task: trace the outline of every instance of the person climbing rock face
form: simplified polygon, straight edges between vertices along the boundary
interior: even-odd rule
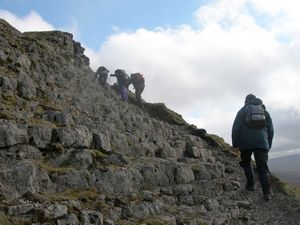
[[[130,79],[126,72],[124,70],[118,69],[117,69],[114,74],[109,75],[117,78],[117,79],[119,90],[119,92],[123,101],[127,102],[128,100],[128,87],[130,83]]]
[[[145,80],[142,74],[140,73],[133,73],[135,74],[131,74],[130,77],[131,83],[133,84],[135,91],[136,99],[141,106],[142,104],[142,99],[141,95],[145,87]]]
[[[243,167],[245,175],[247,180],[246,189],[250,191],[254,191],[254,174],[251,162],[252,152],[254,156],[256,164],[265,201],[270,201],[272,195],[271,190],[270,176],[269,169],[267,164],[268,160],[268,152],[272,145],[272,143],[274,132],[272,120],[270,114],[266,110],[266,108],[263,104],[262,100],[252,94],[248,94],[245,99],[245,104],[238,112],[234,121],[232,129],[232,143],[233,147],[238,148],[241,154],[240,166]]]
[[[107,81],[109,70],[104,67],[105,66],[100,66],[97,70],[95,74],[98,79],[99,79],[100,83],[102,86],[106,86],[107,85]]]

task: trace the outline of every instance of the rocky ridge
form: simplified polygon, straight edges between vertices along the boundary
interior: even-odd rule
[[[111,225],[115,224],[166,225],[274,224],[300,224],[300,204],[297,198],[298,190],[273,178],[273,186],[274,196],[271,202],[264,202],[257,183],[255,193],[250,193],[243,190],[244,182],[242,171],[238,166],[238,159],[230,147],[217,136],[206,134],[205,130],[196,128],[188,124],[176,113],[168,109],[162,104],[146,104],[144,109],[139,108],[131,97],[130,103],[124,103],[111,87],[104,88],[94,80],[94,73],[89,67],[89,59],[83,54],[84,50],[79,43],[74,41],[71,34],[58,31],[20,33],[5,21],[0,19],[0,198],[0,224],[71,225]]]

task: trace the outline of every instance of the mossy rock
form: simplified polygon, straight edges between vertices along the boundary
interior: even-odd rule
[[[51,122],[38,118],[30,118],[26,120],[26,123],[29,125],[42,125],[46,127],[52,128],[56,128],[58,127],[57,124]]]
[[[158,217],[149,217],[139,222],[138,225],[144,224],[149,225],[172,225],[173,223],[169,221],[168,221],[162,217],[163,218],[161,218],[157,216]]]
[[[46,171],[50,174],[55,174],[53,173],[60,174],[65,174],[74,169],[74,168],[69,166],[61,167],[55,167],[48,162],[39,162],[37,161],[33,163],[37,166],[37,167],[45,170]]]
[[[100,151],[101,150],[95,149],[91,149],[89,150],[93,158],[98,159],[103,159],[103,158],[107,157],[107,154]]]
[[[63,201],[72,200],[78,200],[85,201],[89,200],[94,201],[97,197],[99,194],[96,188],[94,187],[90,187],[92,188],[81,190],[83,189],[69,189],[63,192],[47,193],[42,193],[38,194],[40,195],[39,197],[51,202]]]
[[[42,118],[42,117],[45,113],[46,112],[44,108],[39,105],[39,106],[36,107],[34,111],[34,117],[39,119]]]
[[[4,212],[0,212],[0,225],[27,225],[32,224],[31,222],[18,218],[6,215]]]
[[[3,100],[2,103],[6,105],[13,106],[17,105],[18,104],[16,96],[12,95],[13,96],[7,95],[2,95]]]
[[[279,188],[279,190],[286,194],[295,198],[300,201],[300,188],[295,186],[292,184],[285,182],[274,176],[271,177],[272,183],[275,183]]]
[[[5,111],[0,111],[0,119],[9,120],[13,120],[14,119],[13,115],[12,115],[9,113]]]
[[[38,105],[43,109],[47,111],[47,110],[60,111],[61,111],[61,108],[57,105],[49,100],[45,99],[44,98],[43,102],[42,102]]]
[[[206,135],[206,140],[210,142],[213,146],[217,147],[221,147],[222,149],[226,151],[230,151],[232,148],[231,146],[224,141],[224,139],[216,135],[212,134],[206,134],[205,137]]]
[[[200,129],[198,128],[194,125],[188,125],[187,128],[190,134],[197,136],[208,142],[211,146],[215,147],[219,147],[228,152],[233,152],[233,148],[227,143],[224,140],[224,139],[216,135],[212,134],[208,134],[205,129]]]
[[[165,106],[165,104],[161,103],[155,103],[153,104],[149,103],[145,103],[144,106],[145,106],[145,110],[153,117],[171,124],[178,125],[187,125],[187,122],[183,119],[181,115],[173,111]]]
[[[45,193],[41,193],[37,194],[39,195],[37,199],[42,199],[43,203],[45,201],[54,203],[57,202],[61,202],[73,200],[80,201],[81,204],[83,208],[87,208],[93,210],[100,211],[103,213],[108,213],[109,209],[110,206],[105,204],[105,202],[98,199],[98,198],[101,193],[94,187],[90,187],[89,189],[69,189],[62,192],[49,193],[43,192]],[[76,208],[71,207],[67,210],[76,214],[78,213],[78,209]]]

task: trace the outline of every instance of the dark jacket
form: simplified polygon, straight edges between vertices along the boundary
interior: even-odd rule
[[[95,74],[100,78],[106,78],[107,79],[109,71],[110,70],[107,70],[104,66],[100,66],[97,70]]]
[[[135,90],[137,90],[141,93],[142,93],[145,87],[145,81],[143,75],[139,73],[134,73],[136,74],[131,74],[130,77],[131,82],[133,85]]]
[[[117,78],[117,83],[118,81],[119,86],[126,86],[128,89],[128,87],[130,83],[130,79],[129,77],[124,70],[119,70],[119,69],[115,71],[115,74],[113,74],[109,75]]]
[[[245,106],[240,109],[235,119],[232,129],[232,143],[233,147],[238,147],[241,151],[245,150],[258,149],[265,149],[269,150],[272,145],[272,141],[274,133],[272,120],[270,115],[266,110],[266,120],[267,126],[263,128],[259,129],[251,129],[246,126],[246,107],[248,104],[259,105],[263,103],[259,98],[255,98],[245,102]]]
[[[144,81],[132,80],[131,79],[131,83],[133,84],[135,90],[137,90],[142,93],[145,87],[145,82]]]

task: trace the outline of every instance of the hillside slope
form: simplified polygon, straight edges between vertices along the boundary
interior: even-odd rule
[[[272,172],[284,180],[292,183],[299,187],[300,187],[300,172],[299,174],[300,168],[299,162],[300,160],[300,154],[296,154],[296,155],[285,156],[283,157],[272,159],[269,161],[269,165]]]
[[[57,31],[21,33],[0,19],[0,204],[0,224],[71,225],[153,224],[183,225],[260,224],[300,224],[300,203],[295,197],[285,194],[281,185],[274,181],[274,197],[271,202],[264,202],[258,184],[254,193],[243,191],[244,181],[242,172],[238,165],[238,160],[221,138],[206,134],[205,130],[188,125],[178,114],[168,109],[162,104],[147,104],[144,110],[136,106],[132,98],[129,104],[122,102],[118,94],[110,87],[104,88],[94,80],[94,73],[89,67],[89,59],[83,54],[84,50],[79,43],[73,41],[71,34]]]

